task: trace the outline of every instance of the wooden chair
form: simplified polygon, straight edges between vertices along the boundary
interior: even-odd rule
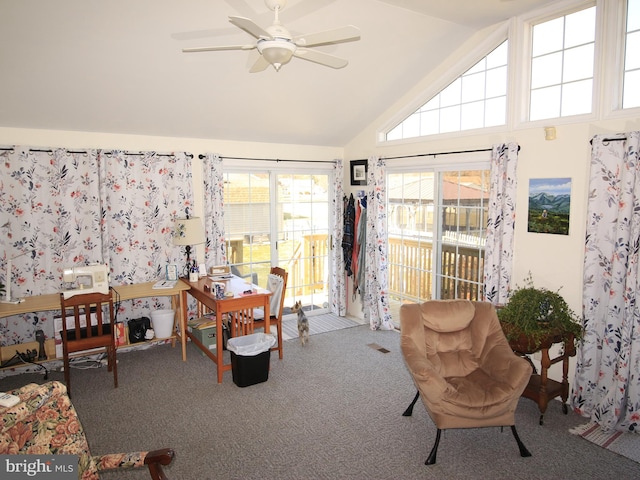
[[[69,397],[71,397],[70,372],[69,354],[99,348],[105,348],[107,356],[108,371],[113,371],[114,381],[114,387],[118,388],[113,297],[111,287],[108,294],[104,294],[97,292],[75,295],[67,299],[64,298],[64,294],[60,293],[62,324],[62,329],[61,333],[63,349],[64,375]],[[73,328],[67,328],[67,309],[73,309]],[[107,311],[107,323],[103,323],[105,306]],[[95,315],[95,322],[92,322],[92,314]]]
[[[279,299],[275,299],[279,304],[271,306],[270,325],[275,325],[277,330],[277,344],[270,350],[279,352],[279,359],[283,358],[282,320],[283,308],[285,298],[288,273],[283,268],[277,267],[272,267],[269,274],[277,275],[283,279],[282,286],[282,291]],[[254,328],[264,328],[264,317],[260,319],[255,319],[254,324]]]

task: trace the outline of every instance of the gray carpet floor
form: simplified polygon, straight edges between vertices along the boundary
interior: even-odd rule
[[[494,428],[444,431],[435,466],[423,465],[437,432],[420,402],[411,418],[400,415],[416,393],[399,348],[399,333],[391,331],[372,331],[365,325],[312,336],[305,348],[296,340],[286,341],[283,361],[273,354],[268,381],[244,388],[234,385],[231,372],[225,373],[223,383],[218,385],[213,364],[189,343],[188,361],[182,363],[180,349],[165,345],[119,355],[119,388],[114,390],[111,376],[105,369],[72,371],[73,398],[94,454],[99,453],[173,447],[177,458],[166,471],[172,480],[239,479],[529,479],[640,478],[640,464],[570,434],[568,430],[587,421],[574,413],[562,414],[560,402],[550,402],[543,427],[538,424],[539,412],[536,403],[521,398],[516,417],[518,433],[534,456],[522,459],[509,429]],[[42,375],[26,374],[0,379],[0,390],[6,390],[30,381],[43,382]],[[104,478],[148,478],[148,473],[136,471],[126,475],[104,475]],[[51,376],[60,380],[63,374],[56,372]]]

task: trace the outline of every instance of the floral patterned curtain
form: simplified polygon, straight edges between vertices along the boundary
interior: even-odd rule
[[[359,266],[366,269],[364,291],[360,288],[360,293],[364,300],[363,312],[366,321],[368,321],[372,330],[393,330],[394,326],[389,308],[388,289],[387,225],[386,198],[386,165],[383,159],[372,157],[368,159],[367,178],[367,218],[366,241],[366,265]]]
[[[105,258],[111,270],[110,284],[117,285],[151,281],[164,277],[167,264],[184,264],[184,256],[179,247],[172,245],[173,219],[192,213],[193,203],[191,154],[180,152],[165,154],[150,152],[99,151],[100,167],[104,174],[102,199],[104,224],[102,233]],[[151,309],[168,308],[169,300],[163,297],[131,300],[131,311],[122,306],[120,312],[127,319],[147,315]]]
[[[62,270],[69,265],[104,262],[100,228],[101,223],[99,189],[100,178],[96,150],[76,153],[64,149],[38,150],[17,146],[0,152],[0,241],[1,251],[0,278],[3,284],[10,284],[12,298],[59,292],[62,286]],[[0,331],[4,346],[33,340],[35,330],[42,328],[49,337],[53,337],[53,317],[55,312],[39,312],[3,318],[0,322]],[[7,262],[13,258],[10,279],[6,278]]]
[[[205,204],[204,207],[205,235],[206,239],[205,250],[205,262],[207,268],[218,265],[225,265],[227,261],[226,249],[224,233],[224,180],[222,166],[222,160],[218,155],[210,154],[206,154],[203,159]]]
[[[599,135],[592,139],[591,173],[590,177],[584,264],[583,317],[585,332],[578,351],[574,386],[571,402],[577,412],[597,423],[605,430],[614,430],[640,432],[640,380],[637,375],[640,362],[640,314],[637,296],[640,286],[639,276],[640,222],[640,160],[638,152],[640,144],[640,131],[626,133],[624,140],[608,141],[609,136]]]
[[[334,184],[333,195],[330,206],[331,210],[330,217],[334,219],[331,251],[330,249],[333,275],[334,280],[330,286],[331,290],[330,295],[331,300],[330,311],[335,314],[342,316],[346,316],[346,282],[343,274],[344,270],[344,259],[342,253],[342,246],[344,216],[343,203],[342,199],[344,195],[343,179],[344,169],[342,160],[336,160],[334,165],[333,180]]]
[[[59,292],[63,286],[62,271],[64,267],[100,262],[108,264],[111,270],[111,285],[150,281],[164,276],[166,264],[183,261],[183,254],[172,243],[173,218],[183,215],[192,206],[191,155],[184,153],[165,155],[152,152],[74,152],[63,149],[41,150],[15,147],[1,152],[2,162],[0,169],[0,225],[2,229],[0,277],[5,284],[7,258],[27,253],[14,259],[11,277],[12,296],[26,296]],[[0,323],[4,345],[31,341],[36,329],[42,329],[48,338],[53,338],[53,317],[57,312],[40,312],[4,318]],[[120,306],[119,321],[146,315],[151,309],[166,308],[167,299],[160,297],[137,301]]]
[[[519,146],[515,143],[494,145],[492,152],[490,175],[490,194],[484,265],[484,292],[485,300],[497,305],[507,303],[511,282],[515,225],[515,216],[517,177],[516,172]]]

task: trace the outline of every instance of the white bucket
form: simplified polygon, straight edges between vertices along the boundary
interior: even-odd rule
[[[174,316],[174,310],[168,309],[159,309],[161,310],[152,311],[151,314],[152,327],[155,333],[155,338],[166,338],[173,335]]]

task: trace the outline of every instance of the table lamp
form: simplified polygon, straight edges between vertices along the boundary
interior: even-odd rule
[[[191,253],[191,246],[193,245],[205,243],[206,240],[202,223],[199,217],[189,217],[185,218],[176,218],[174,222],[174,228],[173,241],[174,245],[184,245],[185,247],[187,261],[185,268],[186,275],[188,276],[188,271],[191,261],[190,257]]]

